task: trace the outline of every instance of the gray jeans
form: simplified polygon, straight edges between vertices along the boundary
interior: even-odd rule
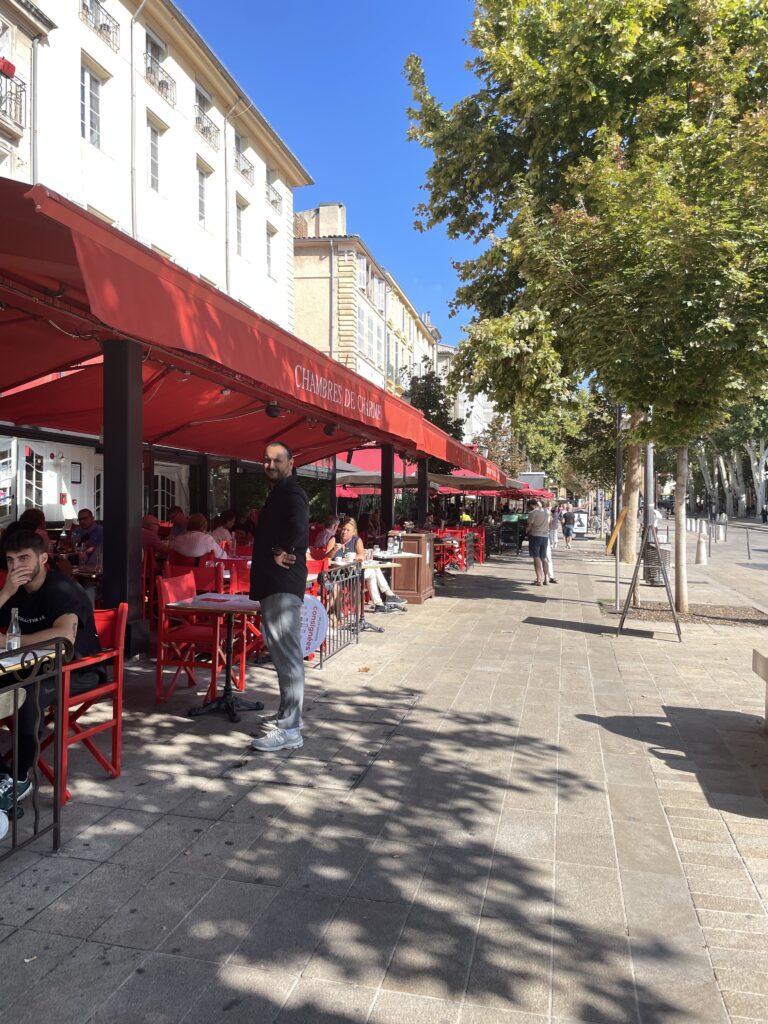
[[[277,673],[280,692],[280,705],[278,713],[278,724],[281,729],[300,728],[304,689],[304,662],[300,637],[303,600],[294,594],[280,593],[261,598],[262,630],[264,639]]]

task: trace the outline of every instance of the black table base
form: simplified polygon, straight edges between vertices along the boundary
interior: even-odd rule
[[[239,711],[259,711],[264,709],[263,702],[240,697],[234,693],[232,685],[233,653],[234,619],[236,612],[226,614],[227,622],[225,657],[225,680],[222,695],[197,707],[190,708],[187,714],[191,717],[199,717],[222,711],[226,713],[231,722],[238,722],[240,718]]]

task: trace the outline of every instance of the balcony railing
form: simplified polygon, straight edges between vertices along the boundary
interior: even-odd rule
[[[240,151],[235,149],[235,165],[238,172],[252,185],[254,181],[254,164]]]
[[[164,69],[159,61],[151,53],[145,52],[145,80],[168,101],[171,106],[176,106],[176,82]]]
[[[17,78],[8,78],[0,75],[0,114],[22,129],[26,127],[26,85]]]
[[[219,150],[220,140],[220,130],[214,123],[200,105],[195,105],[194,111],[195,115],[195,127],[198,132],[215,150]]]
[[[282,213],[282,198],[279,192],[268,182],[266,182],[266,199],[279,215]]]
[[[120,41],[120,27],[118,22],[103,6],[98,0],[85,0],[81,3],[80,18],[94,31],[115,51],[119,51]]]

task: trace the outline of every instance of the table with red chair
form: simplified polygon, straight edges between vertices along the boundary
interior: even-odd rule
[[[196,717],[223,710],[232,722],[240,721],[239,711],[263,710],[263,703],[236,696],[233,687],[233,674],[235,619],[241,616],[251,616],[260,612],[260,603],[240,594],[206,593],[194,595],[168,602],[165,606],[167,613],[198,616],[202,614],[215,620],[217,632],[219,628],[219,619],[225,619],[224,674],[224,686],[220,696],[211,695],[211,691],[202,705],[190,709],[189,714]],[[244,665],[245,651],[244,646],[239,653]]]

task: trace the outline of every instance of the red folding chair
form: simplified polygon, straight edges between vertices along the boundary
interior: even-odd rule
[[[208,654],[211,660],[210,669],[211,677],[205,700],[212,700],[216,695],[216,682],[218,674],[225,663],[219,617],[189,613],[176,609],[167,609],[168,604],[195,597],[197,593],[195,578],[191,570],[184,575],[157,579],[158,613],[155,699],[157,704],[166,703],[174,692],[180,675],[186,675],[188,688],[198,686],[195,673],[203,667],[195,660],[198,654]],[[166,668],[174,668],[175,672],[168,686],[164,687],[164,673]]]
[[[168,557],[167,564],[178,566],[182,566],[190,568],[197,567],[200,562],[200,557],[187,556],[180,553],[171,548]]]
[[[73,661],[63,666],[62,728],[59,740],[61,747],[60,793],[62,805],[70,798],[67,786],[69,748],[76,743],[82,743],[110,777],[119,777],[121,769],[124,646],[128,609],[127,603],[121,603],[117,609],[99,609],[94,612],[95,624],[102,650],[97,654]],[[71,693],[72,675],[77,670],[103,665],[111,662],[111,679],[92,689],[78,694]],[[111,698],[111,714],[109,719],[84,727],[80,720],[92,706]],[[111,756],[107,758],[93,741],[93,737],[102,732],[111,732]],[[40,756],[38,766],[45,777],[53,784],[53,772],[49,764]],[[54,736],[52,732],[41,742],[41,752],[52,744]],[[53,721],[54,713],[51,709],[45,718],[48,723]]]
[[[165,578],[175,578],[191,573],[194,579],[197,593],[224,593],[224,565],[219,561],[212,562],[191,567],[187,567],[171,564],[165,565],[163,574]]]

